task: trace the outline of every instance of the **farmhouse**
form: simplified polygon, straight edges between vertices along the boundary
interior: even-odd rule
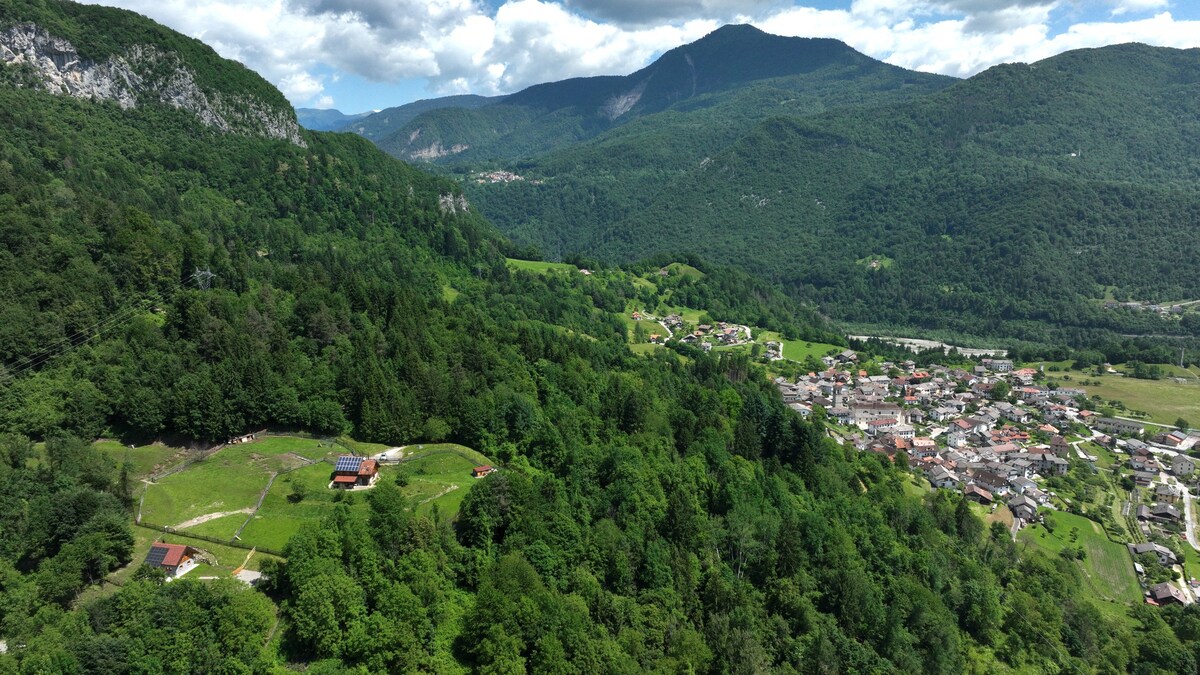
[[[175,544],[170,544],[159,542],[152,546],[145,559],[144,564],[164,570],[169,580],[179,578],[197,566],[196,558],[198,551],[190,546]]]
[[[362,487],[372,487],[378,479],[378,464],[376,460],[350,456],[340,456],[337,461],[331,479],[330,487],[341,489],[352,489]]]
[[[472,469],[472,477],[477,478],[485,477],[496,471],[497,469],[490,465],[481,465],[483,466],[478,466]]]
[[[1151,589],[1149,598],[1159,605],[1172,604],[1190,604],[1190,602],[1181,590],[1168,582],[1164,582],[1155,586]]]
[[[1175,565],[1177,561],[1175,554],[1169,549],[1159,544],[1147,542],[1146,543],[1130,544],[1126,544],[1130,551],[1135,557],[1145,553],[1150,553],[1154,554],[1162,565]]]

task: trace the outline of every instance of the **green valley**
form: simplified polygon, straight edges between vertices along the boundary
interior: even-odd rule
[[[735,26],[668,54],[641,74],[533,88],[497,101],[393,110],[420,152],[488,163],[537,150],[566,161],[584,142],[624,183],[619,154],[642,149],[637,192],[597,197],[592,218],[641,223],[645,230],[613,228],[596,249],[567,247],[578,233],[563,228],[556,262],[501,232],[524,207],[389,156],[364,137],[302,129],[283,95],[260,76],[202,44],[131,12],[57,0],[0,0],[0,521],[0,673],[1036,673],[1196,672],[1200,608],[1167,581],[1189,529],[1174,505],[1190,504],[1184,434],[1155,437],[1084,410],[1079,393],[1048,387],[1047,376],[1018,366],[1036,359],[1123,364],[1135,374],[1172,358],[1161,344],[1105,332],[1054,342],[1040,329],[1037,293],[984,305],[997,330],[971,330],[970,318],[989,281],[957,285],[935,265],[958,261],[1015,278],[1042,268],[1020,248],[1079,236],[1050,230],[1019,236],[1000,226],[1029,204],[944,197],[945,209],[993,209],[988,226],[892,219],[886,206],[938,185],[945,176],[908,171],[917,160],[891,145],[872,109],[903,126],[911,106],[938,106],[965,84],[880,64],[833,40],[790,40]],[[909,326],[915,308],[938,305],[929,323],[981,337],[1018,327],[1009,358],[981,359],[846,337],[834,321],[880,314],[884,327]],[[1189,187],[1161,185],[1156,206],[1136,199],[1126,212],[1162,226],[1130,234],[1130,246],[1175,233]],[[860,220],[790,229],[785,242],[769,236],[779,202],[814,220],[822,208]],[[1095,303],[1094,311],[1153,334],[1189,319]],[[678,130],[700,128],[657,175],[657,115]],[[1037,505],[1013,498],[993,510],[982,483],[1020,478]],[[1113,204],[1150,187],[1116,185],[1117,169],[1147,144],[1106,154]],[[1132,544],[1153,604],[1146,602],[1102,524]],[[917,260],[902,237],[914,227],[935,231],[944,256]],[[1127,271],[1100,271],[1118,297],[1151,289]],[[558,219],[580,210],[600,178],[561,200]],[[1169,276],[1171,298],[1200,297],[1182,270]],[[552,209],[542,204],[525,225],[549,237]],[[807,204],[812,186],[845,180],[844,191]],[[808,183],[766,166],[813,156],[829,163],[793,162]],[[1061,217],[1088,201],[1065,184]],[[762,268],[727,266],[748,251],[762,252]],[[713,189],[712,202],[660,187]],[[1017,528],[1040,513],[1053,532]],[[1096,246],[1113,244],[1112,228],[1096,227]],[[389,124],[366,117],[354,122],[382,134]],[[865,240],[832,252],[834,235]],[[954,290],[944,307],[930,288]],[[1107,248],[1085,259],[1110,264]],[[956,177],[986,192],[982,178]],[[1057,267],[1037,282],[1061,282]]]

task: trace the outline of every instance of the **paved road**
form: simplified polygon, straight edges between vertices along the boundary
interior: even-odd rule
[[[1186,528],[1186,536],[1188,541],[1195,550],[1200,551],[1200,541],[1197,536],[1193,511],[1194,509],[1193,498],[1186,486],[1181,483],[1179,485],[1184,503],[1185,520]]]
[[[1200,551],[1200,539],[1197,535],[1193,512],[1194,506],[1192,502],[1193,498],[1188,489],[1182,482],[1176,481],[1177,487],[1181,490],[1181,494],[1184,504],[1184,508],[1186,532],[1186,537],[1189,543],[1195,550]],[[1150,445],[1149,448],[1152,453],[1171,458],[1181,453],[1177,451]],[[1161,471],[1159,477],[1161,482],[1168,482],[1166,473]]]

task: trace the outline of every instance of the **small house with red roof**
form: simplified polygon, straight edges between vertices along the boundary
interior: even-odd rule
[[[197,566],[198,551],[190,546],[157,542],[151,546],[144,563],[151,566],[164,570],[168,580],[179,578]]]
[[[482,478],[494,473],[497,469],[490,465],[481,465],[483,466],[478,466],[472,469],[472,477],[477,478]]]
[[[352,456],[340,456],[337,461],[331,477],[330,487],[336,489],[344,489],[367,488],[374,486],[378,479],[379,473],[379,466],[376,460]]]

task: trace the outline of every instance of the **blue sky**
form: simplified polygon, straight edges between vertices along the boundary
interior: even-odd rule
[[[725,23],[749,23],[774,34],[839,38],[865,54],[906,68],[965,77],[1002,62],[1038,60],[1072,49],[1135,41],[1180,48],[1200,47],[1200,0],[331,0],[100,0],[104,4],[129,8],[210,44],[223,56],[239,60],[268,78],[298,107],[335,107],[347,113],[384,108],[423,98],[459,93],[501,94],[541,82],[586,75],[629,73],[649,63],[663,51],[694,40]]]

